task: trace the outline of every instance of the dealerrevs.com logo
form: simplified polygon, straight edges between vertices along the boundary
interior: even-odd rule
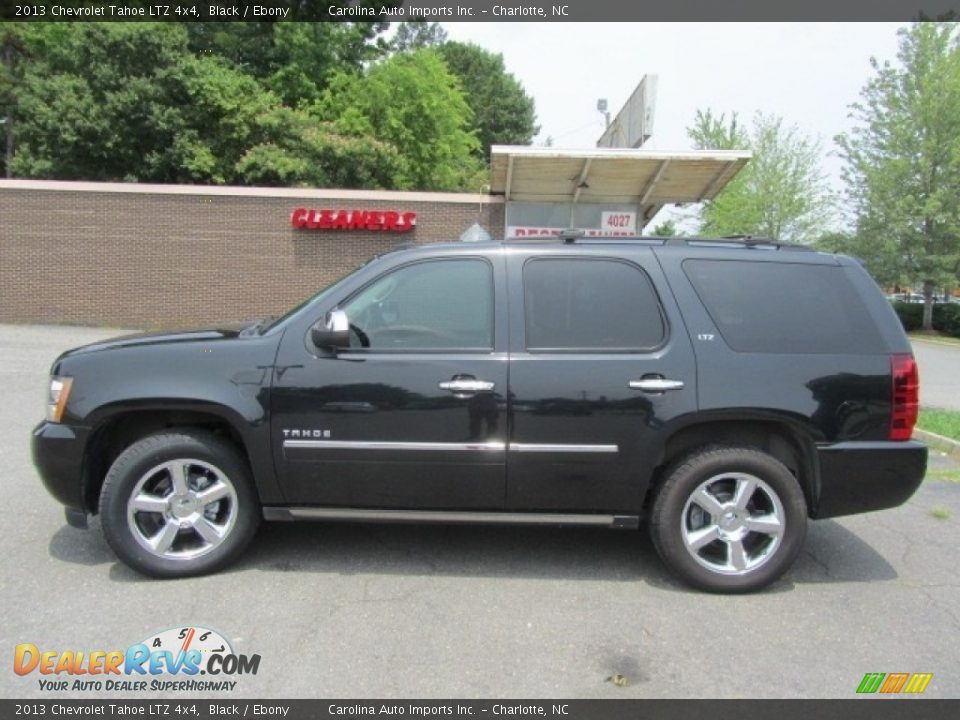
[[[197,626],[168,629],[122,650],[62,650],[41,648],[31,643],[17,644],[14,654],[14,672],[21,676],[38,675],[39,689],[43,691],[98,691],[109,692],[136,691],[170,692],[233,691],[239,682],[233,677],[257,674],[261,658],[259,654],[248,655],[235,653],[230,642],[217,632]]]

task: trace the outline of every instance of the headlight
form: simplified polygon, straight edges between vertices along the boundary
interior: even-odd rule
[[[69,377],[64,377],[52,376],[50,380],[47,408],[47,421],[55,423],[60,423],[65,410],[72,385],[73,380]]]

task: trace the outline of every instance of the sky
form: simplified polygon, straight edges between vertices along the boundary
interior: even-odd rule
[[[604,129],[604,118],[596,109],[597,99],[605,98],[614,117],[644,74],[659,75],[653,135],[646,148],[661,151],[686,150],[691,147],[686,131],[698,108],[737,113],[747,121],[758,111],[776,114],[820,140],[825,155],[823,167],[834,190],[841,190],[841,161],[835,154],[834,136],[850,128],[849,108],[872,73],[869,59],[896,60],[898,24],[868,23],[444,23],[450,40],[468,41],[504,55],[505,65],[534,99],[541,130],[535,144],[552,136],[555,147],[592,148]]]

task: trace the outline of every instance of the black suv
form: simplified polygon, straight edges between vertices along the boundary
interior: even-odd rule
[[[767,585],[790,567],[804,541],[807,520],[890,508],[907,501],[923,479],[928,451],[910,438],[917,414],[918,374],[908,341],[884,295],[854,259],[759,241],[560,238],[547,241],[432,245],[390,252],[374,259],[278,319],[237,327],[119,338],[66,352],[53,365],[47,418],[33,431],[33,459],[49,491],[66,506],[69,524],[85,528],[87,515],[99,512],[105,536],[120,559],[146,574],[168,577],[210,572],[237,558],[262,519],[590,525],[635,530],[645,518],[658,553],[686,582],[713,591],[747,591]]]

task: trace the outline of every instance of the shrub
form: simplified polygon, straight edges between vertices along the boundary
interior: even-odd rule
[[[893,302],[892,305],[904,328],[908,332],[919,330],[922,326],[923,308],[922,304],[915,303]]]
[[[954,337],[960,337],[960,304],[947,304],[943,305],[935,305],[934,310],[933,321],[934,329]]]
[[[933,326],[934,330],[951,336],[960,338],[960,304],[935,304],[933,314]],[[923,311],[924,305],[920,303],[912,303],[894,302],[892,305],[904,328],[908,332],[920,330],[922,326]]]

